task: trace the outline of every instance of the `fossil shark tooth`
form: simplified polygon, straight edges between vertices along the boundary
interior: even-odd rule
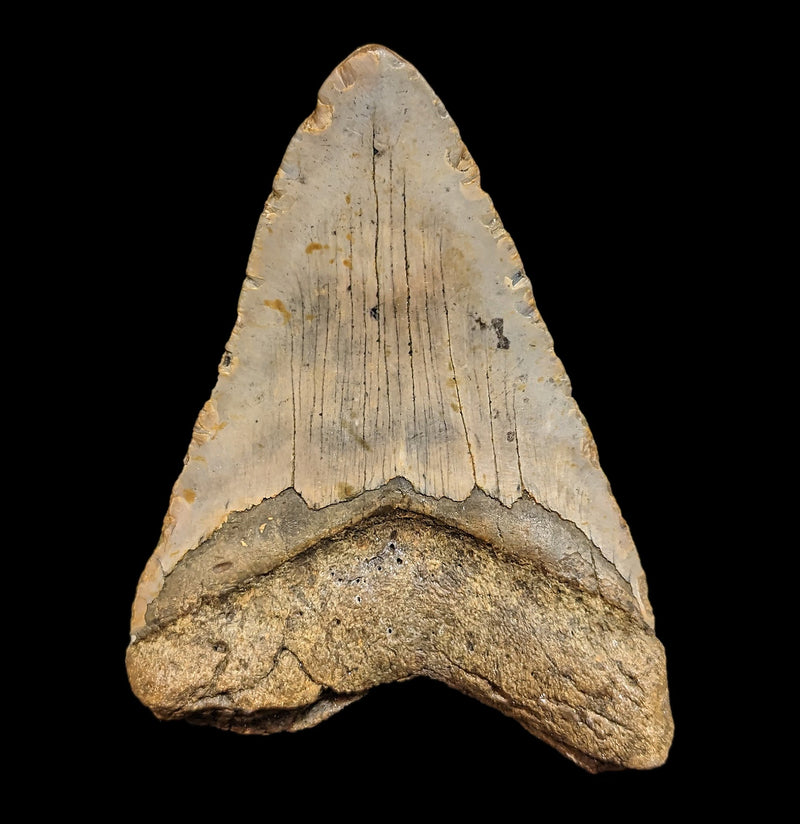
[[[639,556],[597,458],[596,448],[539,312],[517,251],[480,183],[478,170],[445,108],[415,68],[385,47],[370,45],[355,51],[334,70],[320,90],[318,105],[290,142],[258,225],[233,332],[220,364],[217,385],[197,420],[183,470],[174,488],[160,541],[142,575],[134,603],[127,666],[134,693],[161,719],[187,719],[244,732],[294,730],[313,725],[381,683],[417,676],[436,678],[502,711],[588,770],[657,767],[666,759],[673,734],[663,648],[656,637]]]

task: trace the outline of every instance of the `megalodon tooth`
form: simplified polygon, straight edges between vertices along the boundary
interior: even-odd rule
[[[217,385],[196,421],[185,464],[173,490],[160,540],[141,577],[134,601],[127,664],[132,690],[159,718],[191,720],[241,732],[267,733],[313,726],[379,684],[420,676],[435,678],[499,710],[588,770],[659,767],[667,757],[673,734],[664,649],[657,638],[640,558],[599,463],[594,441],[539,311],[517,250],[480,183],[479,172],[449,114],[417,69],[387,48],[370,44],[349,55],[323,83],[315,110],[298,129],[283,158],[256,231],[233,331],[220,361]]]

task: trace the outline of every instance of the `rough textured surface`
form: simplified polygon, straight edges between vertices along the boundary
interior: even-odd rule
[[[655,766],[665,760],[672,734],[663,651],[657,640],[639,558],[598,461],[595,446],[538,311],[518,254],[478,180],[478,172],[446,111],[414,68],[383,47],[369,46],[350,55],[323,84],[317,109],[298,131],[285,155],[256,233],[235,329],[221,361],[218,384],[198,419],[183,472],[176,483],[160,542],[142,575],[133,609],[128,668],[134,691],[161,718],[188,718],[243,731],[269,732],[315,724],[379,683],[421,675],[437,678],[507,713],[588,770]]]
[[[662,647],[640,620],[601,597],[544,571],[538,563],[496,551],[491,546],[428,517],[395,510],[368,518],[234,590],[207,598],[130,649],[134,688],[162,718],[187,717],[245,732],[265,732],[302,727],[319,720],[380,683],[421,675],[437,678],[505,712],[589,769],[621,763],[635,768],[657,765],[669,732]]]

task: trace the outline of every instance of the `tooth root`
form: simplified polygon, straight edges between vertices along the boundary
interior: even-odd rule
[[[663,649],[656,637],[639,556],[597,459],[597,451],[536,305],[518,253],[480,182],[478,170],[448,113],[416,69],[382,46],[367,46],[351,54],[322,85],[317,110],[300,126],[284,157],[257,229],[232,335],[220,362],[218,383],[196,422],[185,466],[174,488],[160,541],[142,576],[133,607],[128,669],[134,692],[161,718],[186,718],[244,731],[268,732],[314,725],[377,684],[422,675],[441,680],[506,713],[589,771],[663,764],[673,737]]]

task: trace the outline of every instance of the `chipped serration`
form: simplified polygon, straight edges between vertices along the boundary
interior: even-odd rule
[[[366,46],[351,54],[324,82],[316,109],[290,142],[259,223],[239,304],[239,317],[221,362],[217,385],[198,418],[183,471],[174,488],[160,542],[142,574],[134,603],[127,666],[134,693],[161,718],[193,720],[243,732],[291,730],[314,725],[378,684],[416,676],[436,678],[502,711],[590,771],[659,766],[667,757],[672,731],[663,648],[655,635],[645,579],[634,544],[598,462],[596,449],[536,305],[516,249],[479,182],[478,171],[447,112],[418,71],[383,46]]]

